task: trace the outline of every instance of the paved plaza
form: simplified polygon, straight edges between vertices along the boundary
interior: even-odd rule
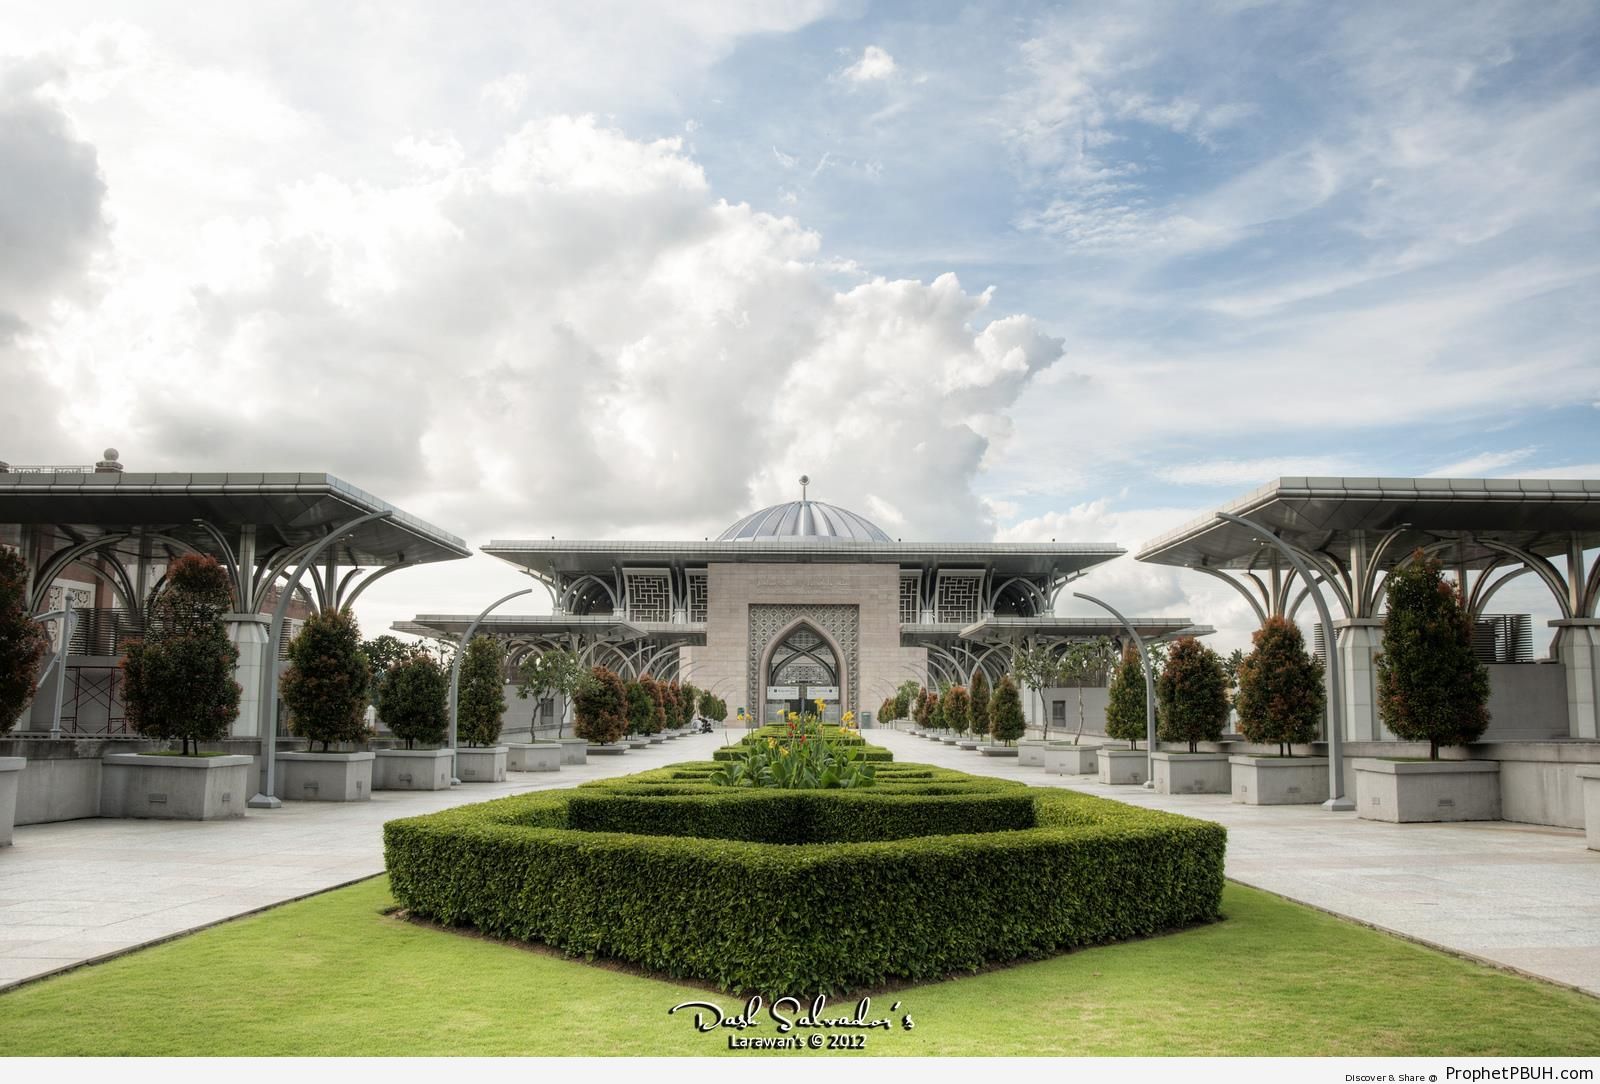
[[[1063,787],[1217,821],[1229,829],[1227,873],[1231,879],[1421,941],[1600,995],[1600,853],[1585,849],[1582,831],[1503,823],[1395,826],[1305,807],[1255,807],[1233,804],[1226,795],[1162,796],[1140,788],[1102,786],[1083,777],[1061,777],[883,729],[868,736],[893,750],[898,760],[929,763],[1040,785]],[[704,759],[726,739],[720,734],[687,738],[549,774],[515,775],[504,784],[470,784],[445,792],[377,792],[369,803],[291,803],[235,821],[201,823],[97,819],[18,827],[15,847],[0,851],[0,988],[382,872],[382,823],[459,804],[634,772],[680,760]]]
[[[1600,995],[1600,853],[1586,848],[1583,831],[1503,822],[1448,824],[1391,824],[1357,819],[1355,812],[1331,813],[1316,807],[1235,805],[1229,795],[1160,795],[1140,787],[1100,785],[1089,776],[1059,776],[893,731],[875,730],[869,739],[893,750],[897,760],[922,762],[1044,786],[1056,786],[1218,822],[1229,830],[1225,873],[1230,879],[1429,944]]]
[[[706,759],[728,738],[717,735],[693,735],[546,773],[510,773],[505,783],[474,783],[436,792],[374,791],[369,801],[354,803],[285,802],[278,811],[251,810],[244,819],[204,822],[113,819],[88,819],[17,827],[13,847],[0,848],[0,988],[383,872],[382,825],[387,821],[484,800],[637,772],[684,760]]]

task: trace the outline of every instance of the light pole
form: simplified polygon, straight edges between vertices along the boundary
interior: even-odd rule
[[[1244,517],[1217,511],[1216,518],[1242,526],[1256,533],[1257,538],[1270,542],[1285,556],[1301,577],[1317,608],[1323,631],[1323,639],[1327,656],[1327,682],[1329,774],[1330,798],[1321,805],[1329,811],[1352,811],[1356,804],[1344,794],[1342,754],[1343,711],[1341,674],[1334,625],[1325,600],[1302,557],[1291,547],[1268,529]]]
[[[1073,597],[1095,604],[1111,614],[1133,638],[1140,655],[1145,679],[1147,726],[1147,777],[1143,785],[1147,789],[1154,789],[1154,766],[1153,755],[1156,738],[1156,719],[1153,675],[1148,651],[1144,641],[1133,626],[1122,614],[1105,602],[1094,597],[1075,592]]]
[[[449,731],[448,738],[452,756],[451,785],[459,785],[457,765],[457,734],[459,677],[467,647],[473,635],[486,616],[501,605],[510,600],[533,592],[535,588],[526,588],[506,595],[492,603],[479,613],[461,636],[452,664],[449,691]]]

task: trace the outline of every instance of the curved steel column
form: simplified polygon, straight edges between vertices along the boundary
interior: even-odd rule
[[[479,626],[489,613],[511,599],[532,593],[533,587],[508,594],[492,603],[479,613],[461,636],[452,665],[449,690],[449,723],[448,740],[452,755],[451,785],[456,785],[460,782],[457,769],[457,732],[459,677],[467,646]]]
[[[275,794],[275,764],[278,687],[278,654],[286,613],[301,578],[307,569],[325,550],[361,525],[393,516],[392,510],[363,515],[331,532],[305,554],[286,584],[273,614],[263,663],[260,730],[266,778],[264,790],[247,801],[249,808],[279,808],[282,802]]]
[[[1154,789],[1154,765],[1153,756],[1156,739],[1156,722],[1154,681],[1147,646],[1132,624],[1119,612],[1103,601],[1088,595],[1075,592],[1073,597],[1095,604],[1111,614],[1128,632],[1133,638],[1140,654],[1145,677],[1147,718],[1147,778],[1143,786],[1147,789]]]
[[[1353,801],[1344,795],[1342,755],[1343,729],[1343,694],[1339,660],[1339,650],[1333,620],[1319,585],[1310,592],[1319,614],[1327,653],[1329,774],[1330,798],[1322,806],[1331,811],[1349,811],[1355,808]],[[1217,511],[1216,518],[1245,527],[1272,544],[1288,558],[1305,584],[1312,585],[1316,583],[1298,551],[1264,527],[1246,518]]]

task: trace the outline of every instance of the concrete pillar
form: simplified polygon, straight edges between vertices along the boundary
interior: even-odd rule
[[[1559,659],[1565,668],[1569,736],[1575,738],[1600,739],[1600,619],[1586,618],[1550,621],[1550,626],[1561,629],[1557,650]]]
[[[1363,618],[1335,621],[1335,634],[1342,673],[1345,728],[1345,739],[1354,741],[1393,740],[1393,735],[1382,725],[1377,706],[1375,656],[1381,651],[1383,622],[1379,619]]]
[[[238,716],[231,730],[231,737],[260,738],[260,698],[262,666],[268,664],[266,657],[270,618],[260,614],[229,613],[224,615],[230,640],[238,649],[239,657],[234,676],[243,689]]]

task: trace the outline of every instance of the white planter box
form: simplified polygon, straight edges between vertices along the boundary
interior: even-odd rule
[[[959,739],[954,736],[944,736],[939,740],[946,745],[956,745]]]
[[[645,736],[633,736],[624,739],[624,744],[637,749],[647,748],[651,743],[649,738]]]
[[[1194,753],[1158,751],[1153,754],[1156,792],[1167,794],[1231,794],[1229,755],[1225,753]]]
[[[1587,847],[1592,850],[1600,851],[1600,767],[1581,767],[1576,772],[1582,792],[1582,799]],[[3,828],[3,799],[0,799],[0,828]]]
[[[479,782],[502,782],[506,780],[508,750],[506,746],[488,747],[458,747],[456,751],[456,767],[457,777],[462,783]]]
[[[604,745],[589,744],[586,748],[587,755],[591,756],[600,755],[605,756],[622,755],[628,752],[632,746],[626,742],[618,742]]]
[[[1141,785],[1147,780],[1147,754],[1145,750],[1118,749],[1102,747],[1098,750],[1098,782],[1109,785]]]
[[[668,739],[668,735],[662,734],[654,734],[648,736],[648,743],[652,745],[662,744]]]
[[[193,820],[231,819],[245,816],[254,759],[249,756],[181,757],[132,754],[112,754],[102,757],[100,816],[122,818]]]
[[[389,749],[376,751],[373,788],[377,790],[419,790],[428,791],[449,789],[452,776],[452,752],[449,748],[423,750]]]
[[[983,744],[976,747],[983,756],[992,757],[1017,757],[1019,752],[1017,747],[994,744]]]
[[[1016,742],[1019,753],[1019,765],[1027,767],[1044,767],[1043,751],[1047,744],[1039,739],[1023,739]]]
[[[15,757],[0,757],[0,846],[8,846],[12,844],[18,791],[20,782],[20,775],[27,765],[27,758]]]
[[[1319,804],[1329,799],[1329,770],[1327,757],[1285,757],[1234,755],[1229,760],[1231,767],[1232,801],[1254,805]]]
[[[506,770],[521,772],[550,772],[559,771],[562,765],[563,747],[557,742],[546,742],[542,743],[509,743],[508,748]]]
[[[372,787],[375,755],[372,751],[358,752],[280,752],[276,754],[275,793],[280,799],[293,800],[348,802],[369,800]]]
[[[958,748],[964,750],[975,750],[979,747],[979,743],[975,740],[958,740],[955,743]]]
[[[1087,775],[1096,774],[1098,770],[1098,756],[1101,746],[1087,744],[1075,745],[1060,743],[1042,744],[1041,752],[1042,766],[1047,774],[1070,775]]]
[[[1501,819],[1498,761],[1399,761],[1362,758],[1355,760],[1357,813],[1360,818],[1400,823],[1493,820]]]
[[[573,765],[582,765],[586,763],[586,757],[589,744],[585,738],[556,738],[556,743],[561,746],[561,762],[562,766]]]

